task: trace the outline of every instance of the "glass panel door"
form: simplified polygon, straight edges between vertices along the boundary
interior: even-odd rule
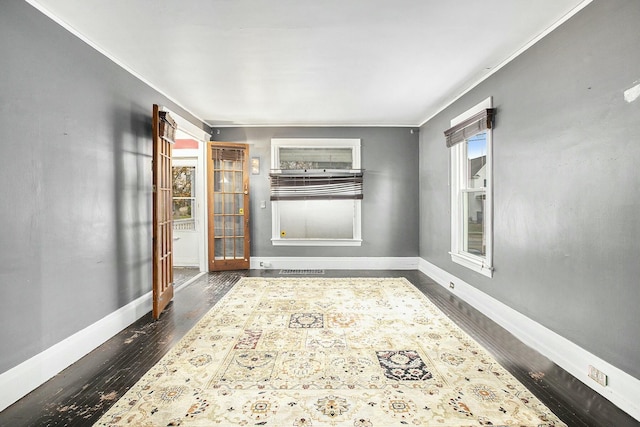
[[[154,103],[152,124],[153,146],[153,241],[153,284],[152,288],[153,298],[153,306],[152,313],[153,319],[157,320],[164,309],[173,298],[174,293],[173,280],[173,248],[172,189],[171,160],[173,139],[176,127],[175,122],[167,112],[161,111],[159,106]]]
[[[249,269],[249,229],[248,224],[249,218],[248,201],[248,150],[246,144],[217,143],[211,142],[209,146],[208,166],[209,192],[209,267],[210,271],[245,269]]]

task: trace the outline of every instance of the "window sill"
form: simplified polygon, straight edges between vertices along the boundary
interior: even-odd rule
[[[360,239],[272,239],[272,246],[361,246],[362,240]]]
[[[468,268],[485,276],[491,278],[493,274],[493,268],[485,265],[483,259],[476,258],[462,254],[450,252],[451,257],[452,261],[458,264]]]

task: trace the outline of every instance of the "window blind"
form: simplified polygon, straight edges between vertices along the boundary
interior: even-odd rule
[[[235,161],[242,162],[244,159],[244,153],[243,149],[225,148],[219,148],[212,150],[212,160],[231,161]]]
[[[309,171],[293,170],[279,172],[270,174],[271,186],[271,196],[270,200],[275,201],[279,200],[340,199],[363,199],[363,170],[337,171]]]
[[[469,118],[454,126],[444,132],[446,139],[446,144],[448,148],[453,146],[484,130],[493,128],[493,122],[495,114],[495,108],[483,110]]]
[[[169,113],[165,111],[159,111],[159,128],[160,137],[170,143],[175,144],[175,135],[177,127],[175,120],[171,117]]]

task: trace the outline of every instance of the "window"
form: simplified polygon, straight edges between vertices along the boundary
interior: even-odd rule
[[[271,184],[272,219],[272,245],[323,246],[361,246],[361,221],[362,173],[360,169],[360,139],[279,139],[273,138],[271,144],[271,157],[272,170],[270,174]]]
[[[196,226],[195,215],[196,211],[195,196],[195,166],[174,166],[180,161],[174,161],[174,165],[172,169],[173,195],[173,229],[179,231],[196,231]]]
[[[451,128],[445,132],[448,147],[450,147],[451,173],[451,253],[452,261],[465,266],[488,277],[492,277],[493,270],[492,263],[492,132],[494,111],[491,107],[493,99],[489,98],[451,121]]]

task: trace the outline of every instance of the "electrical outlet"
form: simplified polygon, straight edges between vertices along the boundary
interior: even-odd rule
[[[608,378],[606,374],[605,373],[590,365],[589,366],[588,375],[589,377],[603,386],[607,386],[607,382]]]
[[[452,289],[456,288],[455,287],[455,284],[452,282],[449,283],[449,288]]]

